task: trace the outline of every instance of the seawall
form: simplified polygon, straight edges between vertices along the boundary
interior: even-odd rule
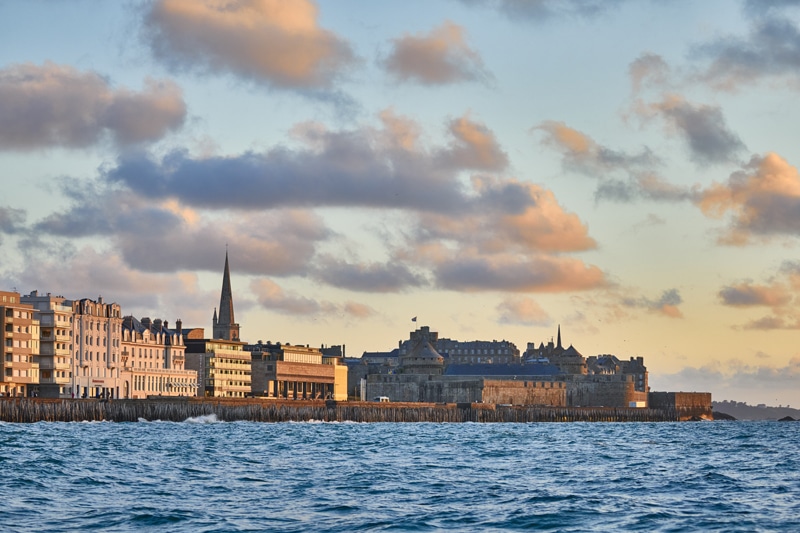
[[[657,409],[511,406],[485,404],[382,403],[366,402],[298,401],[251,399],[198,398],[173,398],[138,400],[114,400],[110,401],[74,399],[4,398],[0,400],[0,421],[20,423],[47,421],[73,422],[86,421],[136,422],[143,419],[181,422],[191,418],[213,415],[220,421],[282,422],[293,421],[416,422],[643,422],[676,421],[680,418],[674,410]]]

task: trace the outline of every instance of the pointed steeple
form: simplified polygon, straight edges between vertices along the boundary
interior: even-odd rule
[[[557,348],[562,349],[561,334],[560,328],[560,324],[558,325],[557,344]]]
[[[222,287],[220,299],[219,313],[215,312],[215,318],[213,326],[214,338],[229,340],[239,340],[239,325],[235,323],[233,301],[231,285],[228,254],[226,249],[225,262]]]
[[[232,293],[230,278],[230,273],[228,255],[226,251],[223,279],[218,318],[218,323],[228,325],[234,323],[234,313]]]

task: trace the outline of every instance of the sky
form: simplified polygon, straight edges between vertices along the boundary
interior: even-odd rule
[[[715,400],[800,406],[800,156],[796,151],[800,121],[800,2],[792,0],[751,1],[463,0],[371,2],[352,0],[165,0],[113,2],[102,0],[0,0],[0,289],[117,301],[125,313],[210,329],[227,250],[230,261],[235,309],[243,340],[346,347],[347,356],[392,349],[420,325],[455,340],[512,340],[522,352],[528,343],[548,342],[561,326],[563,342],[586,355],[644,356],[652,390],[710,391]]]

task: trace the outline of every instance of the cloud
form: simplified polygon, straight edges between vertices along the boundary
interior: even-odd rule
[[[786,287],[779,284],[770,286],[764,285],[758,285],[745,282],[734,285],[727,286],[720,290],[718,294],[724,305],[738,307],[762,306],[775,307],[785,306],[791,300],[791,296],[787,292]]]
[[[558,121],[544,121],[532,129],[536,131],[543,131],[547,135],[541,140],[544,145],[554,148],[562,154],[564,167],[597,178],[602,178],[607,173],[619,170],[630,172],[635,170],[648,169],[660,164],[658,158],[648,149],[643,149],[641,153],[632,155],[610,149],[599,144],[589,136]]]
[[[258,302],[265,309],[282,312],[295,315],[310,315],[332,310],[332,306],[324,302],[319,302],[313,299],[290,293],[285,292],[281,287],[271,280],[265,279],[258,279],[251,282],[250,287]]]
[[[472,121],[466,116],[449,122],[449,131],[453,139],[448,148],[439,151],[439,161],[446,167],[457,169],[465,169],[491,171],[503,171],[508,165],[508,159],[506,154],[500,147],[492,131],[482,124]]]
[[[662,88],[668,84],[670,76],[670,67],[660,55],[650,53],[646,53],[641,55],[629,65],[629,76],[631,80],[632,90],[634,94],[639,92],[646,87],[653,86]]]
[[[473,249],[481,253],[505,252],[526,254],[532,252],[568,252],[588,250],[596,247],[596,243],[588,234],[588,229],[575,214],[566,212],[558,203],[552,192],[537,185],[509,180],[497,180],[486,178],[473,180],[473,186],[479,194],[481,210],[441,214],[423,213],[420,217],[420,230],[415,238],[419,243],[442,240],[461,243],[463,247]],[[516,204],[512,202],[507,196],[516,198]]]
[[[230,208],[256,210],[278,207],[307,207],[311,206],[408,208],[417,210],[446,211],[467,209],[480,200],[468,197],[458,174],[466,170],[502,170],[507,164],[507,157],[488,128],[466,117],[449,122],[450,144],[427,149],[414,145],[409,122],[384,112],[381,116],[384,128],[376,129],[364,126],[353,130],[329,131],[314,123],[294,128],[295,137],[304,144],[296,148],[276,147],[261,153],[247,152],[240,155],[194,158],[187,151],[176,150],[159,159],[145,153],[125,154],[103,175],[110,184],[124,185],[150,198],[172,197],[190,206],[214,209]]]
[[[412,272],[407,265],[398,263],[383,264],[375,263],[349,263],[330,257],[323,257],[315,262],[314,273],[315,278],[332,286],[349,290],[376,293],[382,293],[397,292],[407,288],[419,287],[427,283],[424,276]]]
[[[785,261],[776,273],[760,284],[749,280],[732,283],[722,287],[717,294],[721,303],[726,306],[744,310],[766,307],[770,308],[771,314],[750,319],[742,325],[734,326],[734,329],[757,330],[765,331],[783,329],[800,329],[800,263],[789,261]]]
[[[662,164],[661,160],[646,146],[637,154],[630,154],[605,147],[586,134],[557,121],[546,121],[533,128],[534,131],[542,131],[546,134],[541,141],[545,146],[551,147],[561,153],[563,167],[567,170],[577,172],[596,179],[598,183],[595,193],[595,200],[608,200],[620,202],[630,202],[640,199],[669,202],[684,201],[694,199],[696,195],[694,189],[671,184],[656,173],[654,169]],[[621,174],[624,178],[614,177]]]
[[[666,120],[687,142],[693,161],[699,164],[704,165],[736,161],[736,156],[744,150],[745,146],[737,135],[728,129],[725,119],[719,107],[704,105],[695,105],[688,102],[680,95],[666,95],[662,101],[648,104],[641,104],[637,110],[642,117],[659,116]]]
[[[624,298],[622,302],[624,306],[632,308],[640,308],[664,315],[671,318],[683,318],[683,314],[678,307],[683,301],[678,290],[673,288],[664,291],[658,300],[652,300],[645,297],[637,298]]]
[[[180,88],[172,81],[147,79],[143,91],[135,92],[125,88],[114,88],[107,79],[94,72],[77,70],[73,67],[46,62],[42,65],[20,64],[0,69],[0,150],[33,150],[58,147],[69,148],[85,148],[98,144],[108,137],[119,146],[127,146],[156,141],[182,126],[186,117],[186,108]]]
[[[357,61],[352,50],[345,40],[319,26],[316,4],[308,0],[285,2],[278,0],[157,0],[151,4],[144,19],[145,37],[154,55],[174,69],[218,73],[228,73],[272,87],[308,89],[327,88]]]
[[[730,217],[729,227],[720,239],[722,244],[739,245],[749,244],[756,236],[764,241],[776,236],[796,236],[800,230],[800,176],[797,169],[776,153],[769,153],[764,156],[754,156],[742,170],[732,173],[726,183],[715,183],[701,192],[696,202],[706,216],[719,218],[728,213]]]
[[[460,0],[464,5],[487,7],[498,10],[512,20],[546,21],[556,17],[585,18],[591,18],[596,17],[621,4],[625,0]]]
[[[0,233],[10,234],[14,234],[19,232],[23,229],[26,217],[26,211],[21,209],[14,208],[6,206],[0,206]]]
[[[751,320],[736,329],[764,331],[779,330],[796,330],[800,329],[800,318],[788,319],[781,316],[770,315]]]
[[[114,189],[98,191],[81,183],[75,188],[73,205],[65,211],[51,214],[32,226],[32,232],[38,236],[69,237],[107,237],[129,266],[147,272],[175,272],[183,269],[219,271],[218,253],[230,243],[237,256],[237,271],[247,273],[277,275],[303,274],[316,250],[316,245],[329,237],[330,233],[320,218],[312,212],[284,209],[277,209],[262,213],[249,212],[211,217],[185,207],[173,200],[144,200],[133,194],[124,194]],[[168,250],[168,253],[154,253],[154,250]]]
[[[453,289],[540,292],[587,290],[604,286],[607,282],[601,269],[561,255],[597,247],[580,217],[563,209],[550,190],[533,184],[482,172],[505,170],[509,162],[490,129],[466,117],[448,122],[451,142],[427,147],[420,140],[420,128],[414,122],[387,111],[381,114],[382,127],[330,132],[318,124],[300,124],[292,130],[301,147],[224,157],[197,158],[178,150],[158,159],[144,153],[125,153],[115,165],[101,170],[96,180],[64,180],[63,191],[70,205],[22,229],[25,233],[50,245],[57,239],[83,237],[102,238],[129,266],[147,272],[177,272],[185,269],[219,271],[216,251],[231,243],[239,272],[275,276],[299,276],[347,290],[386,293],[433,285]],[[407,222],[391,235],[384,235],[386,260],[378,261],[344,260],[323,250],[322,245],[333,237],[315,208],[391,208]],[[310,302],[276,295],[262,287],[271,305],[284,305],[309,314]],[[466,180],[464,174],[475,169],[483,171]]]
[[[695,47],[693,54],[697,59],[709,61],[696,77],[718,90],[734,91],[745,85],[754,84],[765,79],[788,82],[794,89],[800,86],[800,31],[792,20],[778,12],[780,7],[790,4],[786,2],[752,2],[748,4],[750,14],[757,13],[752,19],[749,36],[744,37],[732,36],[722,37]],[[759,10],[752,7],[761,4]]]
[[[484,69],[480,55],[467,45],[462,27],[449,21],[447,21],[426,35],[406,35],[393,41],[391,52],[383,62],[385,69],[400,82],[416,82],[425,85],[443,85],[467,81],[478,81],[486,79],[488,75]]]
[[[306,297],[290,291],[286,291],[272,280],[261,278],[251,282],[250,287],[259,305],[264,309],[301,317],[324,317],[332,315],[342,315],[357,319],[369,319],[378,313],[370,306],[356,302],[348,301],[341,305],[326,301]]]
[[[603,287],[607,282],[602,271],[594,266],[588,266],[578,259],[547,256],[519,257],[495,254],[490,256],[465,255],[450,257],[434,266],[434,273],[438,286],[445,289],[461,291],[476,291],[491,290],[513,292],[563,292],[587,290]]]
[[[376,310],[371,307],[367,305],[355,302],[350,301],[345,303],[343,307],[343,311],[347,314],[355,318],[368,318],[376,315],[377,314]]]
[[[800,2],[797,0],[745,0],[744,5],[745,14],[746,13],[752,16],[763,16],[767,14],[778,14],[788,8],[796,7],[800,7]]]
[[[553,322],[548,314],[535,300],[528,298],[513,298],[502,301],[496,308],[499,314],[498,323],[509,325],[544,326],[550,325]]]
[[[96,300],[101,295],[106,302],[116,302],[121,305],[123,314],[133,314],[137,316],[159,316],[171,321],[181,317],[187,326],[191,323],[205,323],[210,321],[213,308],[219,297],[219,291],[203,291],[199,287],[197,274],[190,272],[163,274],[142,272],[130,267],[120,255],[109,249],[85,246],[77,249],[52,251],[27,258],[25,268],[15,271],[12,278],[23,294],[35,289],[45,292],[62,295],[69,299],[91,298]]]

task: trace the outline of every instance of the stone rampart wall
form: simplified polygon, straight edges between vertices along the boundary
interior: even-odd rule
[[[565,382],[540,381],[495,380],[485,379],[483,383],[483,393],[482,402],[489,404],[529,405],[562,407],[567,405],[566,400],[566,386]]]
[[[709,419],[713,418],[712,409],[712,400],[711,393],[705,392],[651,392],[649,395],[650,406],[657,409],[670,410],[676,411],[680,420],[688,420],[694,418],[700,418]]]
[[[608,407],[627,408],[631,402],[648,402],[647,392],[636,391],[634,381],[627,379],[621,379],[626,376],[578,376],[567,382],[567,405],[578,407]]]

